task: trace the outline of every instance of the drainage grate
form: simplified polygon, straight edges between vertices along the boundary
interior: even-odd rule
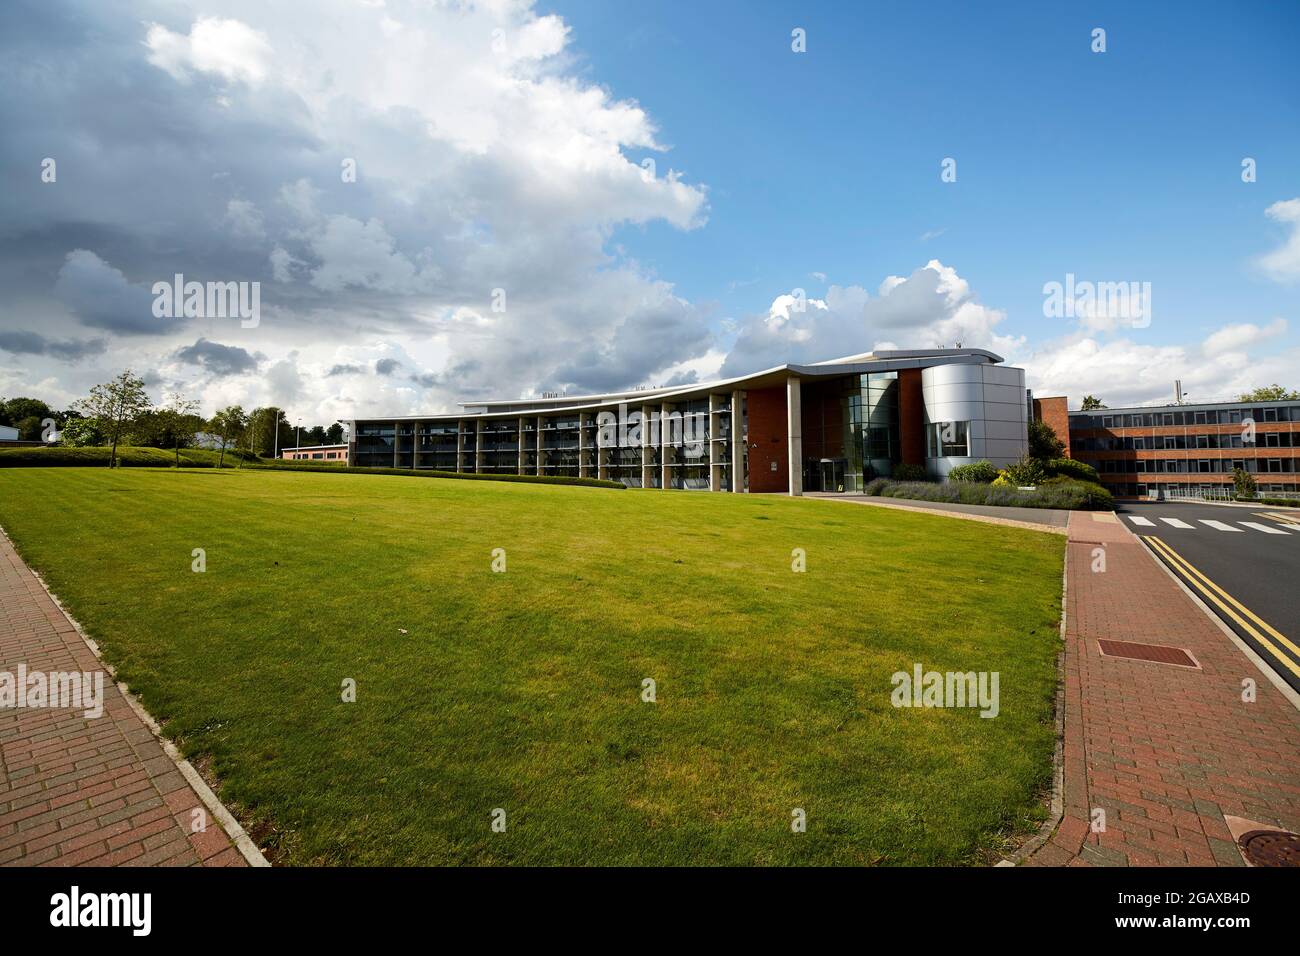
[[[1262,867],[1300,867],[1300,835],[1290,832],[1274,830],[1255,830],[1243,834],[1238,841],[1238,846],[1251,864]]]
[[[1198,669],[1199,665],[1187,650],[1173,646],[1146,644],[1122,641],[1098,639],[1098,644],[1103,656],[1130,659]]]

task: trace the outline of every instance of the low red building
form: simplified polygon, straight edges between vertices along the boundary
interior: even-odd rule
[[[285,460],[303,460],[329,462],[346,464],[348,456],[348,444],[338,444],[336,445],[308,446],[281,449],[281,458]]]

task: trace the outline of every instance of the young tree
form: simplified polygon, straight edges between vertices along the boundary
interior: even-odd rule
[[[120,439],[128,428],[152,405],[146,393],[143,380],[126,369],[108,383],[94,386],[87,398],[76,403],[76,407],[95,423],[101,432],[111,442],[110,467],[116,467],[116,450]]]
[[[175,467],[180,468],[179,450],[182,445],[187,447],[193,443],[193,437],[203,420],[197,416],[198,402],[188,399],[179,392],[172,392],[168,397],[166,404],[156,412],[161,433],[169,439],[174,449]]]
[[[224,455],[228,446],[233,443],[237,443],[247,427],[248,422],[246,413],[240,405],[233,405],[220,410],[212,417],[208,424],[208,429],[219,438],[221,445],[218,468],[224,467]]]
[[[1040,419],[1036,419],[1028,423],[1028,441],[1029,457],[1043,461],[1062,457],[1064,453],[1064,444],[1058,437],[1050,425]]]
[[[1238,498],[1254,498],[1257,492],[1257,483],[1252,474],[1238,467],[1232,473],[1235,492]]]
[[[326,430],[327,444],[339,444],[343,443],[344,433],[344,427],[340,421],[336,421]]]
[[[1289,390],[1277,384],[1258,387],[1249,392],[1241,395],[1239,401],[1244,402],[1267,401],[1283,401],[1300,399],[1300,392]]]
[[[1108,408],[1100,399],[1092,395],[1086,395],[1082,401],[1081,410],[1085,411]]]

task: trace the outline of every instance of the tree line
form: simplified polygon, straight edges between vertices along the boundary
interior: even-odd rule
[[[174,450],[179,465],[180,450],[202,444],[205,434],[220,451],[221,464],[227,449],[236,448],[260,457],[274,457],[277,448],[343,443],[344,431],[341,422],[300,428],[289,421],[283,408],[271,406],[246,410],[240,405],[226,406],[207,418],[200,415],[198,402],[180,392],[169,392],[159,405],[150,400],[143,380],[128,368],[108,382],[94,386],[88,395],[61,412],[38,399],[23,397],[0,400],[0,424],[17,428],[19,441],[50,441],[55,431],[62,445],[111,447],[110,464],[115,463],[118,446],[141,446]]]

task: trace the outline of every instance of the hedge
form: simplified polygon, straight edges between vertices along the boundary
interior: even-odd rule
[[[941,484],[926,482],[901,482],[878,480],[867,484],[865,494],[888,497],[974,505],[1075,510],[1111,510],[1115,504],[1112,495],[1101,486],[1083,482],[1063,482],[1029,490],[971,482],[952,482]]]
[[[33,446],[31,447],[0,449],[0,467],[108,467],[112,450],[108,447]],[[174,467],[176,462],[174,450],[135,446],[118,446],[117,451],[117,465],[127,467]],[[185,448],[180,450],[181,467],[216,468],[221,452],[207,449]],[[226,450],[224,468],[238,467],[241,458],[248,462],[248,453],[231,448]]]
[[[244,466],[249,468],[273,470],[320,472],[355,474],[354,473],[452,479],[494,481],[623,489],[624,485],[619,482],[598,479],[567,476],[547,476],[504,474],[464,473],[422,469],[418,470],[400,468],[360,466],[340,468],[336,465],[320,463],[292,461],[263,461]]]

